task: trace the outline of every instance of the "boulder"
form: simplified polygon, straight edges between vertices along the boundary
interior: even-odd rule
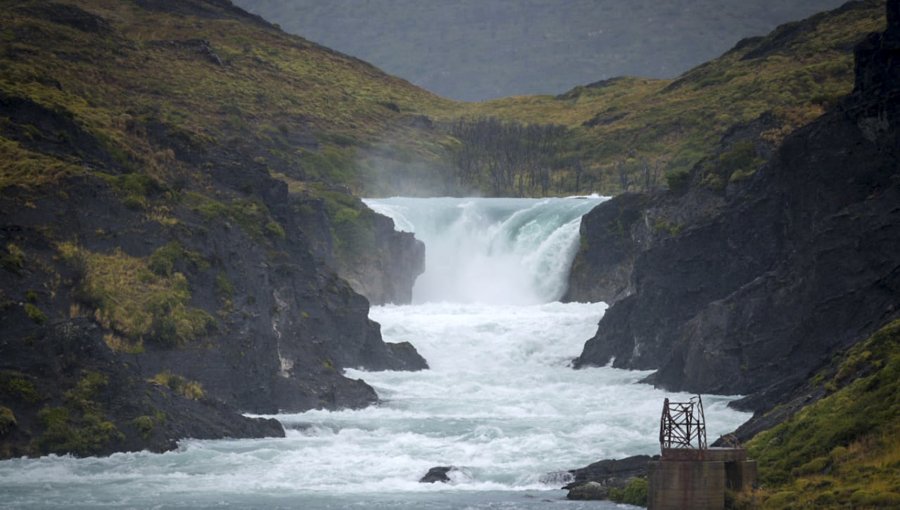
[[[571,500],[607,500],[609,497],[609,488],[598,482],[591,481],[576,485],[570,489],[566,497]]]
[[[437,482],[446,483],[450,481],[448,473],[456,469],[452,466],[438,466],[430,469],[419,481],[421,483],[433,483]]]

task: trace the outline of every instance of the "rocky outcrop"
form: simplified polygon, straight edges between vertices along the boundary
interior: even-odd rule
[[[568,491],[567,498],[574,500],[604,500],[609,499],[611,489],[624,489],[633,478],[646,478],[648,470],[648,461],[657,460],[659,456],[638,455],[621,459],[612,459],[602,460],[581,468],[570,470],[569,473],[574,479],[562,488]]]
[[[628,296],[633,292],[630,279],[635,259],[640,250],[639,241],[632,238],[632,232],[636,231],[635,223],[642,220],[642,211],[648,200],[648,196],[637,194],[624,194],[613,198],[600,207],[594,209],[582,217],[580,228],[581,243],[569,275],[569,284],[563,302],[594,302],[603,301],[610,305]]]
[[[371,304],[378,305],[390,303],[397,304],[409,304],[412,299],[412,289],[417,278],[425,269],[425,245],[414,237],[412,233],[395,231],[392,219],[376,213],[373,219],[375,242],[375,252],[370,263],[356,265],[341,272],[341,276],[346,279],[355,290],[369,299]]]
[[[624,487],[628,479],[636,477],[646,476],[648,462],[659,458],[658,456],[638,455],[620,459],[609,459],[596,462],[582,468],[575,469],[568,471],[575,478],[563,488],[569,489],[577,485],[592,481],[605,486],[617,486]]]
[[[357,199],[352,203],[344,203],[346,215],[353,217],[352,224],[337,224],[327,209],[335,206],[320,198],[302,193],[292,196],[297,220],[310,242],[314,253],[352,287],[354,291],[366,297],[372,305],[397,304],[411,303],[413,286],[417,277],[423,273],[425,268],[425,245],[411,233],[396,231],[390,218],[374,212]]]
[[[886,33],[873,35],[857,47],[857,78],[855,92],[820,119],[790,135],[772,157],[742,187],[724,189],[720,205],[686,222],[668,221],[677,226],[637,255],[629,281],[635,292],[609,309],[600,324],[597,335],[587,343],[575,365],[603,365],[615,358],[614,366],[660,370],[649,380],[666,388],[719,393],[763,393],[774,399],[785,397],[837,351],[848,347],[899,314],[900,265],[895,255],[900,249],[900,187],[897,170],[900,159],[900,78],[898,74],[897,1],[888,2],[890,25]],[[698,191],[695,183],[687,193],[654,197],[632,214],[649,214],[661,210],[675,211],[661,218],[673,218],[691,207]],[[752,408],[761,409],[776,400],[753,401]]]
[[[435,482],[446,483],[451,481],[448,475],[449,472],[455,470],[455,468],[451,466],[438,466],[430,469],[419,481],[421,483],[437,483]]]

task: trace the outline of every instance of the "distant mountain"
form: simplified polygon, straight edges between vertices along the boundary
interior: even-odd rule
[[[279,25],[287,31],[363,59],[438,94],[455,99],[476,100],[526,94],[555,94],[581,84],[621,75],[670,78],[723,53],[741,38],[769,33],[776,25],[841,5],[844,0],[798,0],[787,2],[776,0],[673,0],[662,2],[651,0],[505,0],[440,2],[408,0],[235,0],[237,4]]]

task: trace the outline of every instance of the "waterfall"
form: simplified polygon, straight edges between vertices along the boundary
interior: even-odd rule
[[[372,209],[393,219],[397,230],[412,232],[426,244],[426,271],[418,279],[413,291],[413,303],[440,302],[503,304],[539,304],[558,300],[565,293],[569,270],[578,245],[578,235],[581,216],[606,199],[596,196],[585,197],[534,199],[432,198],[408,198],[368,199],[364,202]]]

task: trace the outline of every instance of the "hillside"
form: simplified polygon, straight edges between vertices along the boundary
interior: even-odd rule
[[[768,148],[759,146],[754,154],[733,154],[729,176],[709,174],[705,185],[722,191],[730,182],[748,177],[786,134],[818,117],[853,88],[852,47],[869,33],[884,28],[883,1],[850,2],[838,9],[784,25],[765,36],[743,40],[725,54],[686,72],[673,81],[630,77],[612,79],[581,86],[557,96],[526,96],[465,105],[454,115],[472,119],[491,117],[522,124],[559,126],[565,130],[559,153],[549,165],[550,194],[567,194],[597,190],[609,194],[677,186],[699,160],[714,151],[720,139],[732,128],[762,119],[766,124],[764,138]],[[535,185],[533,193],[543,191]]]
[[[83,0],[66,2],[6,1],[0,41],[0,276],[0,408],[3,457],[49,453],[98,454],[121,450],[173,448],[175,438],[251,437],[284,433],[275,421],[246,419],[236,413],[366,406],[378,400],[371,386],[340,375],[344,367],[415,369],[426,365],[409,345],[385,345],[376,324],[367,318],[369,303],[334,272],[339,271],[376,302],[408,300],[411,283],[422,267],[422,243],[393,231],[388,220],[371,213],[349,190],[359,184],[351,166],[357,148],[375,144],[383,131],[417,131],[413,109],[442,101],[369,65],[286,34],[222,0]],[[408,148],[427,152],[434,137],[424,128]]]
[[[897,463],[900,458],[897,418],[900,414],[897,385],[900,381],[900,323],[894,321],[839,357],[833,366],[817,374],[806,392],[826,394],[782,424],[758,434],[747,445],[750,455],[760,461],[761,490],[752,495],[736,495],[734,509],[762,507],[775,509],[800,507],[831,508],[896,508],[900,503]]]
[[[487,2],[420,2],[408,0],[342,0],[336,1],[238,0],[238,4],[291,32],[363,59],[424,88],[450,98],[473,101],[517,95],[556,94],[581,84],[622,75],[671,78],[722,53],[741,38],[770,32],[776,25],[841,5],[841,0],[766,1],[681,1],[673,2],[594,0],[532,1],[494,0]]]

